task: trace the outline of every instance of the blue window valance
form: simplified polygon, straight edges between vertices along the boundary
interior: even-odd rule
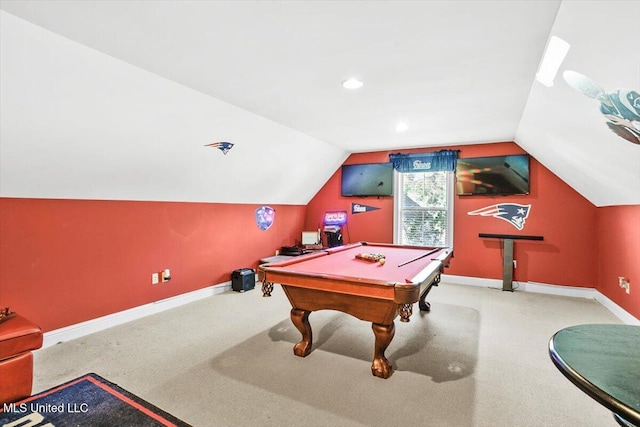
[[[455,171],[459,150],[442,150],[437,152],[410,154],[390,154],[389,157],[395,169],[400,172],[426,172],[449,171]]]

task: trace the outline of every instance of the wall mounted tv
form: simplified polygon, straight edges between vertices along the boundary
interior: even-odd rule
[[[393,167],[392,163],[377,163],[373,164],[355,164],[342,166],[341,193],[342,196],[357,196],[361,197],[370,196],[389,196],[393,195]]]
[[[519,195],[528,194],[530,189],[529,182],[529,155],[525,154],[513,155],[473,158],[461,158],[457,159],[456,176],[456,191],[458,195],[485,195],[489,196],[510,195]]]

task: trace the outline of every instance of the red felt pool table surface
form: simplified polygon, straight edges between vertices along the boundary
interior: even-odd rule
[[[411,283],[419,279],[420,274],[431,261],[450,249],[442,248],[433,253],[434,248],[426,247],[399,246],[370,243],[358,243],[356,244],[334,248],[304,257],[297,258],[270,265],[279,269],[308,274],[327,275],[334,275],[372,282],[381,281],[392,285],[396,283]],[[356,258],[356,254],[371,253],[384,255],[386,263],[372,262]],[[423,255],[427,255],[423,259],[407,262]]]

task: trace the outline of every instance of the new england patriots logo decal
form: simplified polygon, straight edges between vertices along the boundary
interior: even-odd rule
[[[523,229],[531,208],[531,205],[524,205],[512,203],[503,203],[485,207],[474,211],[468,212],[468,215],[490,216],[507,221],[519,230]]]
[[[226,155],[228,151],[232,148],[234,144],[230,142],[215,142],[210,144],[206,144],[205,147],[212,147],[220,149],[223,153],[224,154]]]

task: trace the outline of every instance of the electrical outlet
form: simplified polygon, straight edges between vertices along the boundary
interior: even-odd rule
[[[618,277],[619,281],[619,285],[620,287],[625,289],[627,294],[630,294],[630,285],[628,281],[625,277],[620,276]]]
[[[157,273],[152,273],[151,282],[154,285],[159,283],[159,274]]]
[[[517,261],[515,260],[513,260],[513,267],[514,269],[517,268]]]

